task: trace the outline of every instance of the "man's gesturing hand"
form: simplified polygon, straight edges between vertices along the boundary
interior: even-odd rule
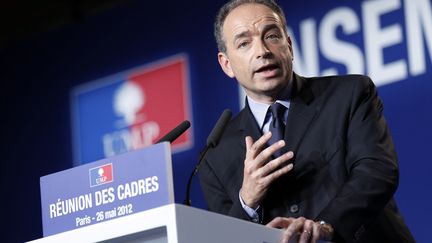
[[[285,146],[285,142],[281,140],[266,148],[264,147],[272,135],[269,131],[261,137],[254,143],[250,136],[245,137],[246,147],[246,157],[244,163],[244,175],[242,187],[240,194],[246,205],[252,208],[256,208],[262,201],[271,183],[281,176],[289,172],[294,166],[290,164],[283,166],[287,161],[293,158],[293,152],[288,152],[273,160],[269,161],[273,154],[278,150]]]

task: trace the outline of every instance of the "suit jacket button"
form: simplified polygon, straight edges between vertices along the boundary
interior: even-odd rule
[[[297,213],[299,210],[299,206],[296,204],[292,204],[294,205],[291,205],[289,210],[290,210],[291,213]]]

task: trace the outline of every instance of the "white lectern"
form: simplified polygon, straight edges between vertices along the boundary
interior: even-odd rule
[[[177,204],[171,204],[123,217],[65,232],[32,241],[32,243],[72,243],[99,242],[116,243],[120,242],[125,243],[136,243],[140,242],[151,243],[160,243],[164,242],[173,243],[216,243],[243,242],[254,243],[275,243],[279,242],[281,235],[281,230],[276,229],[199,209]]]

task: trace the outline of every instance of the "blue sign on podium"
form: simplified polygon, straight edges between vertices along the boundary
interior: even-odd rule
[[[42,207],[43,235],[47,236],[120,217],[168,204],[174,203],[174,195],[172,173],[170,144],[166,142],[117,156],[101,160],[56,173],[45,176],[40,178]]]

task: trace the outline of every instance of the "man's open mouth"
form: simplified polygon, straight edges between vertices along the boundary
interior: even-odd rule
[[[267,64],[269,65],[265,65],[256,70],[255,72],[258,73],[269,71],[275,70],[275,69],[279,68],[279,66],[275,64]]]

